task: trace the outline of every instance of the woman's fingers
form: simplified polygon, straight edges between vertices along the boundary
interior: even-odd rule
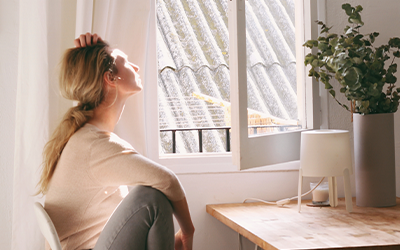
[[[82,35],[81,34],[79,38],[80,42],[80,46],[78,47],[86,47],[86,36],[87,35],[83,34]]]
[[[74,40],[74,46],[78,48],[81,47],[80,44],[80,39],[78,38]]]
[[[93,45],[96,44],[99,39],[98,35],[95,33],[94,35],[93,33],[92,40]]]
[[[74,41],[74,44],[77,48],[89,46],[97,44],[98,41],[101,41],[101,38],[96,34],[92,34],[88,32],[88,33],[80,35],[78,39],[77,37]]]
[[[90,33],[86,33],[85,38],[86,36],[86,45],[88,46],[92,45],[91,39],[92,41],[91,36],[91,34]]]

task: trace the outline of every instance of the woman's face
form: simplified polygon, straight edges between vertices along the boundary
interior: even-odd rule
[[[118,90],[129,95],[132,95],[141,91],[143,87],[142,86],[140,76],[137,72],[139,71],[139,67],[136,65],[128,61],[128,57],[125,53],[118,49],[114,49],[110,55],[115,58],[115,62],[117,70],[116,74]]]

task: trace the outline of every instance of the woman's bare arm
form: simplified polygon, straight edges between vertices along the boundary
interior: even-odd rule
[[[193,236],[195,230],[191,218],[186,198],[179,201],[171,201],[174,212],[175,217],[179,223],[180,229],[175,236],[175,250],[191,250],[193,247]]]

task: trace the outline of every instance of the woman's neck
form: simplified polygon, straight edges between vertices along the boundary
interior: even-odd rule
[[[93,110],[94,112],[93,117],[87,123],[91,124],[104,131],[113,132],[116,124],[117,124],[121,116],[125,106],[125,100],[119,100],[117,99],[112,105],[105,103],[100,104],[98,107]]]

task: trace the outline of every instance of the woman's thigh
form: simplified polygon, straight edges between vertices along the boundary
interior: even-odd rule
[[[96,244],[94,250],[119,250],[123,249],[148,250],[156,250],[160,249],[165,250],[174,249],[174,233],[173,220],[172,216],[173,212],[171,204],[164,194],[157,190],[150,187],[140,186],[135,186],[119,205],[106,224]]]

